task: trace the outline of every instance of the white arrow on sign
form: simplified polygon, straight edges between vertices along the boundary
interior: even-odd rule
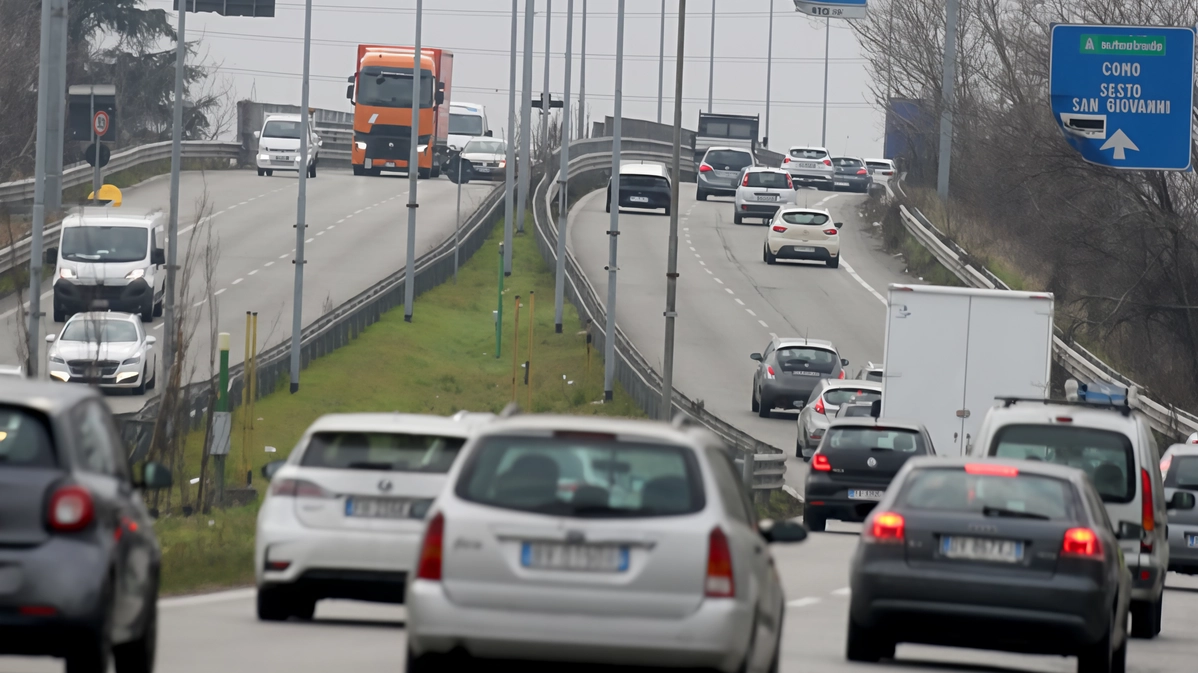
[[[1126,159],[1125,150],[1139,151],[1139,149],[1120,128],[1099,148],[1103,150],[1113,149],[1113,159],[1118,160],[1122,160]]]

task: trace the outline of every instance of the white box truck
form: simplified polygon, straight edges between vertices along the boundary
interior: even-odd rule
[[[889,285],[881,417],[921,421],[929,431],[937,454],[948,456],[964,455],[984,416],[999,396],[1042,398],[1050,393],[1054,296],[1049,293],[893,284]]]

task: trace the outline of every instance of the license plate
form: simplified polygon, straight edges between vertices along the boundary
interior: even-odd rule
[[[952,536],[944,536],[941,540],[941,552],[943,556],[953,559],[984,561],[1010,563],[1018,563],[1023,557],[1023,543],[1018,541]]]
[[[820,164],[805,162],[801,162],[797,165],[801,168],[808,169],[815,169],[820,168]]]
[[[798,252],[814,252],[815,249],[812,247],[796,246],[795,249]]]
[[[777,201],[779,195],[775,194],[760,194],[755,197],[759,201]]]
[[[629,198],[630,202],[639,203],[648,203],[650,198],[642,196],[630,196]]]
[[[532,569],[614,573],[627,571],[629,564],[629,552],[627,547],[608,545],[586,545],[547,543],[526,543],[522,547],[521,566]]]
[[[1186,537],[1187,547],[1193,548],[1198,547],[1198,535],[1187,535]]]
[[[819,372],[805,371],[796,371],[791,373],[796,376],[811,376],[818,377],[826,375]]]
[[[286,156],[274,155],[276,156],[272,156],[272,160],[278,162],[285,162],[290,161],[290,158]]]
[[[849,182],[847,182],[839,181],[835,182],[835,186],[849,186]]]
[[[482,173],[490,173],[493,169],[489,167],[478,166],[473,169],[477,172]]]
[[[346,516],[359,518],[404,519],[410,517],[412,502],[408,500],[389,498],[347,498],[345,508]]]
[[[885,491],[879,490],[848,489],[848,498],[852,500],[869,500],[876,501],[881,500],[885,493]]]
[[[393,168],[396,166],[395,162],[386,162],[385,165],[385,167],[389,167]]]

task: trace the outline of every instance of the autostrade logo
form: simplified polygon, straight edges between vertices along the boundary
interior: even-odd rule
[[[1119,36],[1088,34],[1083,34],[1080,39],[1080,50],[1081,54],[1106,55],[1119,55],[1164,56],[1166,52],[1166,38],[1162,36]]]

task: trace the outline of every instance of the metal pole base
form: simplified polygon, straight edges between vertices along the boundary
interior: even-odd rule
[[[604,401],[612,401],[614,398],[614,393],[610,390],[606,390],[604,393]]]
[[[504,274],[505,277],[509,277],[511,276],[511,272],[509,271],[505,271]]]
[[[409,314],[404,317],[405,322],[410,323],[412,322],[412,315]]]
[[[299,383],[297,382],[292,382],[290,385],[290,392],[291,394],[295,394],[299,389]]]
[[[560,334],[563,332],[563,325],[559,323],[555,325],[555,333]]]

